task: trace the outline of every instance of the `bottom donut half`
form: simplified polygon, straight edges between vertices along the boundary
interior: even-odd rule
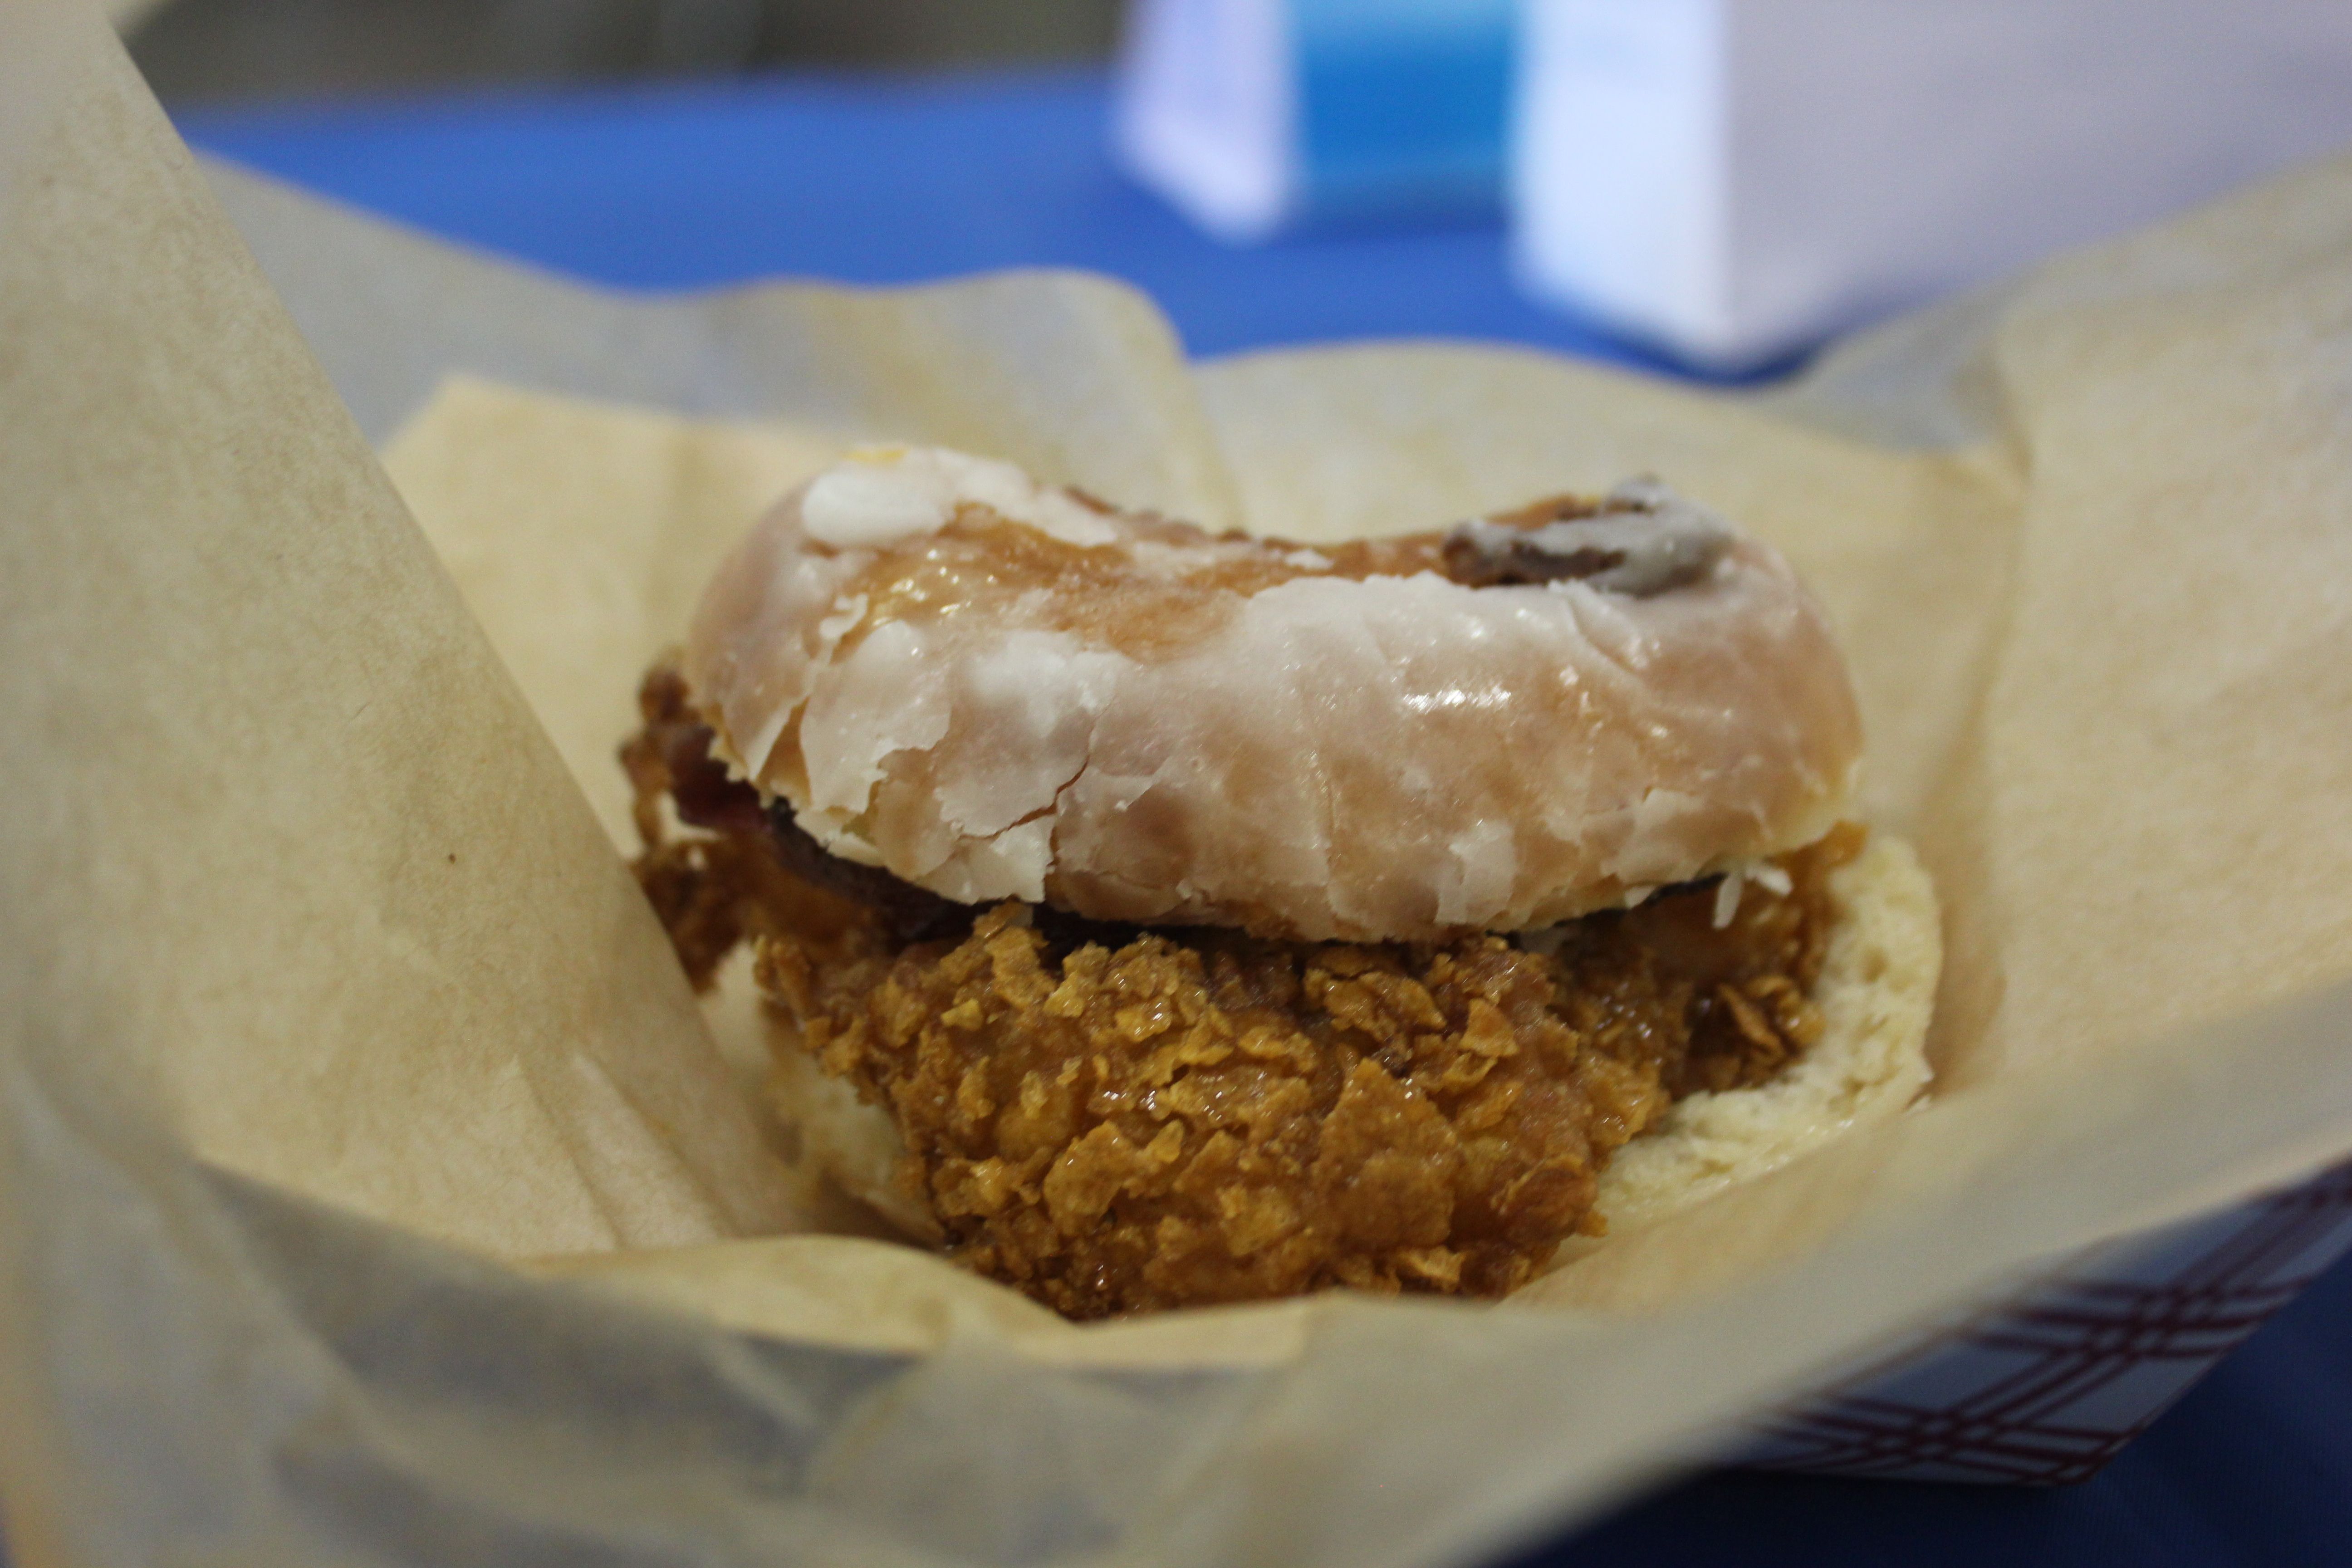
[[[1713,880],[1535,933],[1474,935],[1437,944],[1274,942],[1219,929],[1116,927],[1013,902],[971,909],[898,902],[866,871],[819,865],[744,785],[727,784],[675,682],[656,672],[644,693],[647,729],[626,751],[648,847],[638,873],[698,984],[739,941],[751,943],[776,1049],[775,1100],[809,1160],[911,1236],[1072,1317],[1284,1296],[1331,1287],[1501,1296],[1544,1270],[1569,1240],[1643,1224],[1909,1104],[1927,1081],[1924,1038],[1939,960],[1937,912],[1925,872],[1900,841],[1848,824],[1727,889]]]

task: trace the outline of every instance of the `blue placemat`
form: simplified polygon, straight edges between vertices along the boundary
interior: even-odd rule
[[[1581,324],[1539,311],[1510,290],[1500,233],[1492,227],[1314,237],[1240,252],[1209,241],[1114,174],[1104,153],[1105,86],[1094,74],[898,80],[784,79],[720,85],[184,114],[182,130],[197,146],[436,233],[609,285],[668,289],[792,275],[885,284],[1022,264],[1087,267],[1129,279],[1160,299],[1194,354],[1350,338],[1436,335],[1519,342],[1628,363],[1651,363]],[[2269,1326],[2095,1480],[2063,1491],[2019,1491],[1725,1475],[1689,1481],[1516,1564],[1585,1568],[1619,1564],[2099,1564],[2125,1568],[2352,1562],[2352,1263],[2347,1261]]]
[[[1682,1484],[1567,1541],[1515,1561],[1510,1568],[1693,1568],[1726,1564],[1899,1564],[1906,1568],[2036,1568],[2094,1563],[2099,1568],[2221,1568],[2236,1564],[2319,1564],[2352,1562],[2352,1259],[2302,1294],[2094,1479],[2068,1489],[1998,1489],[1720,1473]]]

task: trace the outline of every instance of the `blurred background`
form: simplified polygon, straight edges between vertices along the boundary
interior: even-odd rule
[[[1102,61],[1111,51],[1118,26],[1118,0],[116,0],[136,62],[166,102],[193,105],[522,84],[541,85],[739,72],[803,66],[898,68]]]
[[[1092,268],[1153,293],[1194,353],[1400,334],[1508,341],[1724,380],[1782,374],[1834,334],[2007,276],[2057,250],[2147,223],[2352,142],[2352,3],[2310,0],[110,0],[136,62],[196,146],[439,234],[614,286],[680,289],[788,275],[878,284],[1017,265]]]

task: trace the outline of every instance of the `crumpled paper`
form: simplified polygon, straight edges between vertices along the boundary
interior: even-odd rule
[[[0,773],[11,810],[0,857],[0,1511],[18,1563],[1407,1563],[1471,1560],[1594,1508],[1920,1317],[2078,1245],[2287,1179],[2352,1149],[2352,825],[2338,809],[2352,778],[2352,163],[2326,166],[1851,345],[1786,393],[1732,399],[1507,351],[1423,344],[1261,355],[1192,370],[1145,301],[1099,279],[1023,275],[901,292],[780,289],[631,301],[488,264],[218,171],[257,263],[95,16],[32,3],[0,13]],[[1951,962],[1934,1044],[1944,1079],[1927,1109],[1580,1260],[1502,1306],[1340,1296],[1076,1328],[912,1248],[816,1230],[611,842],[630,684],[744,507],[852,439],[884,436],[978,447],[1126,501],[1299,535],[1423,525],[1499,501],[1651,468],[1780,542],[1816,584],[1851,648],[1872,733],[1871,809],[1923,847],[1946,899]]]

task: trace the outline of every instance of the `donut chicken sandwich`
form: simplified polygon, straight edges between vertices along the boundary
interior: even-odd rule
[[[1349,1288],[1501,1296],[1588,1238],[1646,1223],[1911,1102],[1927,1081],[1923,1039],[1940,954],[1933,893],[1909,849],[1855,820],[1861,733],[1854,696],[1823,616],[1775,551],[1649,479],[1406,536],[1315,547],[1203,529],[1034,480],[1012,465],[938,448],[861,448],[785,497],[718,569],[677,653],[646,676],[642,730],[624,747],[646,847],[637,872],[698,986],[748,943],[778,1055],[774,1092],[807,1160],[908,1235],[1073,1318]]]

